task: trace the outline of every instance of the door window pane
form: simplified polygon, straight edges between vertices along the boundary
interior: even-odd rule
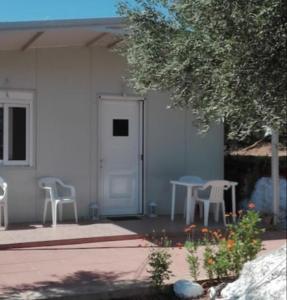
[[[0,160],[3,160],[3,141],[4,121],[3,114],[4,116],[4,111],[3,107],[0,107]]]
[[[128,136],[129,134],[129,120],[127,119],[114,119],[113,122],[113,136]]]
[[[9,135],[8,133],[9,145],[8,143],[9,154],[8,159],[14,161],[19,161],[26,160],[26,107],[10,107],[9,110]]]

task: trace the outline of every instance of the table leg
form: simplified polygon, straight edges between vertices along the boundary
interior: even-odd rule
[[[186,225],[189,225],[191,222],[191,207],[192,203],[190,202],[192,202],[191,187],[187,187],[187,198],[186,202],[187,200],[186,207]]]
[[[171,211],[171,221],[174,221],[174,217],[175,205],[175,199],[176,185],[174,184],[172,184],[172,196]]]
[[[194,221],[195,209],[195,203],[196,205],[195,200],[195,198],[191,196],[190,203],[190,207],[191,223],[195,222]]]
[[[236,220],[236,206],[235,191],[235,185],[232,185],[232,215],[233,221],[235,224]]]

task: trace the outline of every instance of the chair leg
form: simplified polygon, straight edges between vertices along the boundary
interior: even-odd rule
[[[204,204],[204,226],[207,227],[208,225],[209,209],[209,205],[210,205],[208,201],[205,201]]]
[[[184,200],[184,204],[183,215],[184,220],[186,217],[186,210],[187,202],[187,198],[185,198]]]
[[[189,211],[190,215],[190,219],[193,224],[195,217],[195,205],[196,205],[194,201],[192,201],[190,209],[190,213]]]
[[[215,204],[214,211],[214,219],[217,224],[219,221],[219,215],[220,203],[215,203],[214,206]]]
[[[171,221],[174,221],[175,205],[175,196],[176,188],[174,183],[172,186],[172,194],[171,209]]]
[[[74,201],[74,208],[75,222],[78,223],[78,219],[77,206],[76,201]]]
[[[226,222],[225,211],[225,203],[224,200],[221,204],[222,206],[223,220],[224,226],[226,226]]]
[[[62,203],[59,203],[59,219],[61,223],[63,220],[63,207]]]
[[[203,204],[199,202],[198,205],[199,203],[199,211],[200,219],[202,219],[203,215]]]
[[[2,207],[0,204],[0,228],[2,225]]]
[[[51,206],[52,208],[52,226],[55,227],[56,227],[57,223],[57,209],[58,203],[57,201],[53,201]]]
[[[46,199],[44,205],[43,220],[43,224],[45,224],[47,211],[48,202]]]
[[[4,209],[4,226],[6,230],[8,227],[8,207],[7,202],[6,202],[3,209]]]

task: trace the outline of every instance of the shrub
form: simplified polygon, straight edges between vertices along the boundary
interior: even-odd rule
[[[171,241],[169,241],[164,235],[159,241],[155,241],[157,244],[157,246],[153,247],[148,257],[149,264],[150,268],[148,271],[150,273],[150,277],[153,288],[154,287],[161,290],[163,289],[164,283],[165,280],[169,280],[172,274],[171,269],[170,271],[171,259],[171,255],[168,250],[168,247],[172,246],[171,245]]]
[[[221,278],[229,276],[238,276],[244,264],[245,263],[255,258],[257,254],[262,248],[262,244],[260,236],[263,230],[259,225],[261,220],[258,212],[257,212],[252,209],[247,211],[246,213],[240,213],[240,219],[237,225],[228,225],[224,236],[219,230],[211,231],[204,228],[202,231],[204,235],[200,243],[204,246],[204,260],[203,265],[210,279],[211,278]],[[194,275],[197,274],[194,268],[199,267],[198,258],[196,252],[196,247],[192,245],[191,251],[187,248],[189,252],[187,258],[191,272],[191,276],[195,278]]]
[[[197,280],[199,273],[199,258],[198,258],[196,253],[197,253],[198,244],[195,242],[190,241],[186,241],[185,246],[188,252],[187,259],[186,259],[189,265],[190,273],[194,280]]]
[[[217,278],[221,278],[227,276],[238,276],[244,264],[245,263],[255,258],[257,254],[262,248],[262,243],[259,237],[263,229],[260,229],[259,224],[261,219],[258,212],[251,210],[249,210],[236,225],[228,225],[225,237],[218,240],[218,248],[214,251],[210,251],[209,247],[205,247],[204,258],[204,265],[209,276],[216,275]]]

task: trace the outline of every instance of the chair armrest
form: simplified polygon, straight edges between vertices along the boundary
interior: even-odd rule
[[[0,202],[3,201],[3,202],[7,200],[7,189],[3,189],[3,193],[0,197]]]
[[[46,193],[46,200],[47,198],[47,193],[49,194],[50,200],[54,201],[55,199],[53,192],[52,187],[46,186],[41,186],[41,187]]]
[[[8,190],[7,186],[8,185],[4,186],[3,191],[3,200],[6,200],[7,198]]]
[[[197,190],[203,191],[210,187],[210,184],[206,183],[208,184],[204,184],[204,185],[199,187],[195,189],[195,190],[199,191]]]
[[[62,182],[60,183],[63,188],[69,190],[70,192],[70,196],[73,198],[77,197],[76,196],[75,186],[74,188],[74,186],[65,184]]]
[[[231,188],[232,186],[232,184],[230,183],[224,187],[224,190],[227,190]]]

